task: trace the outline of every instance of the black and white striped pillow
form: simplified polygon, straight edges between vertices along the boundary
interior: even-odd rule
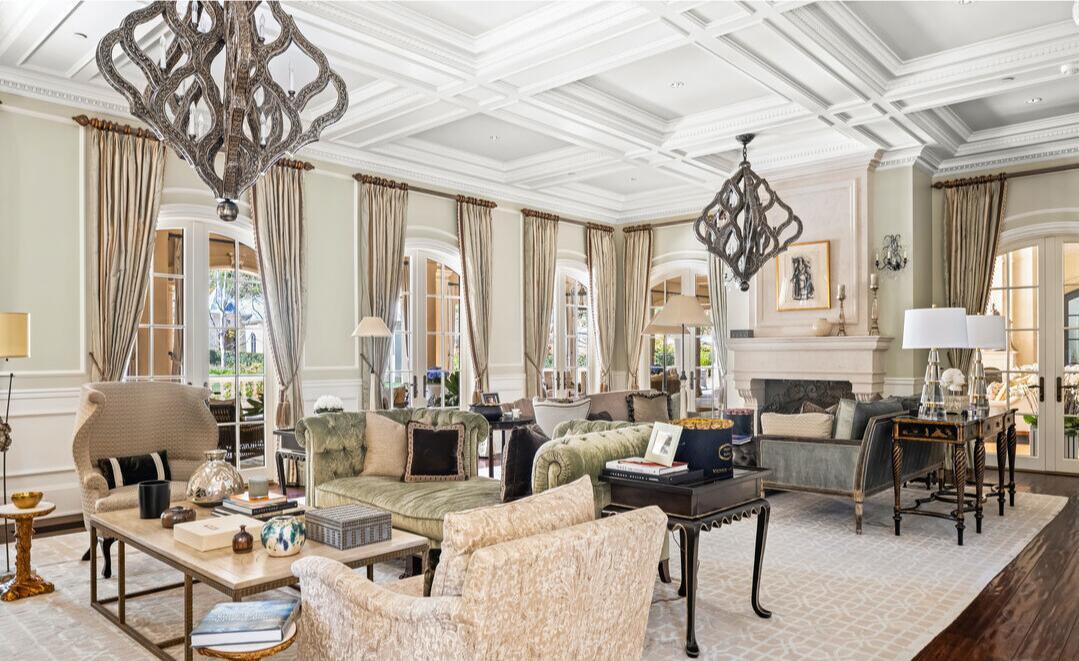
[[[152,480],[172,480],[166,450],[143,455],[111,458],[102,458],[98,459],[98,465],[110,489],[130,485],[134,485],[141,481]]]

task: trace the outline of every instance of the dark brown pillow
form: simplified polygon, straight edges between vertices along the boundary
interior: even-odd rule
[[[460,481],[466,479],[464,462],[465,428],[463,422],[442,426],[435,426],[421,421],[411,421],[406,424],[407,446],[407,457],[404,478],[404,482],[445,481]]]
[[[826,413],[835,416],[837,412],[839,405],[838,403],[835,404],[826,408],[818,405],[810,401],[804,401],[800,409],[800,413]]]
[[[506,502],[532,495],[532,469],[535,456],[541,446],[549,440],[537,424],[513,428],[503,453],[504,457],[501,479],[501,501]]]
[[[610,412],[606,411],[600,411],[588,414],[586,419],[589,421],[613,421],[613,418]]]
[[[670,402],[668,394],[663,392],[638,392],[627,395],[627,406],[630,422],[667,422],[671,421]]]

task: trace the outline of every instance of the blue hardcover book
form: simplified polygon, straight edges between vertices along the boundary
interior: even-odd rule
[[[299,610],[299,602],[294,600],[269,600],[245,602],[225,602],[216,605],[191,632],[191,646],[198,647],[252,643],[274,643],[282,641]]]

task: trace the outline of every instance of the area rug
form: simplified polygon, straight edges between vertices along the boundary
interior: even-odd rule
[[[755,527],[753,519],[702,534],[697,613],[697,637],[703,659],[909,659],[947,626],[1065,505],[1064,497],[1020,493],[1004,518],[996,515],[995,504],[987,510],[983,534],[976,535],[970,518],[964,547],[957,547],[952,523],[929,517],[905,517],[902,537],[892,534],[891,493],[877,495],[865,504],[865,534],[854,535],[852,508],[847,500],[806,494],[787,493],[770,495],[772,510],[762,582],[762,605],[773,612],[771,620],[760,619],[752,612],[749,599]],[[0,659],[69,661],[154,658],[89,607],[88,563],[79,562],[87,536],[75,534],[37,540],[34,545],[34,567],[57,586],[54,594],[0,605]],[[677,597],[678,562],[672,562],[676,580],[669,585],[656,582],[644,659],[683,659],[685,601]],[[129,601],[128,620],[157,640],[180,634],[183,598],[178,590]],[[180,575],[143,554],[128,551],[128,591],[178,580]],[[222,596],[199,584],[195,588],[195,621]],[[379,565],[375,580],[394,580],[403,566]],[[103,595],[114,594],[115,580],[100,583]],[[273,658],[298,659],[295,649]],[[925,494],[913,488],[906,498]]]

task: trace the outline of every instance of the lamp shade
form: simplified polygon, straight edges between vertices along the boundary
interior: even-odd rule
[[[30,313],[22,312],[0,312],[0,358],[25,358],[30,357]]]
[[[905,310],[903,338],[903,349],[959,348],[968,348],[966,311],[962,308],[922,308]]]
[[[375,316],[367,316],[362,319],[352,334],[353,337],[376,337],[387,338],[392,337],[392,333],[382,318]]]
[[[670,326],[680,330],[680,326],[690,326],[695,327],[711,325],[711,321],[699,301],[694,297],[683,295],[676,295],[669,298],[664,306],[656,315],[651,323],[657,327]]]
[[[642,333],[643,336],[659,335],[676,334],[682,332],[682,326],[670,326],[657,324],[653,321],[646,326]]]
[[[1006,348],[1005,322],[1003,317],[998,315],[969,315],[966,317],[968,341],[969,348],[996,350],[1002,350]]]

